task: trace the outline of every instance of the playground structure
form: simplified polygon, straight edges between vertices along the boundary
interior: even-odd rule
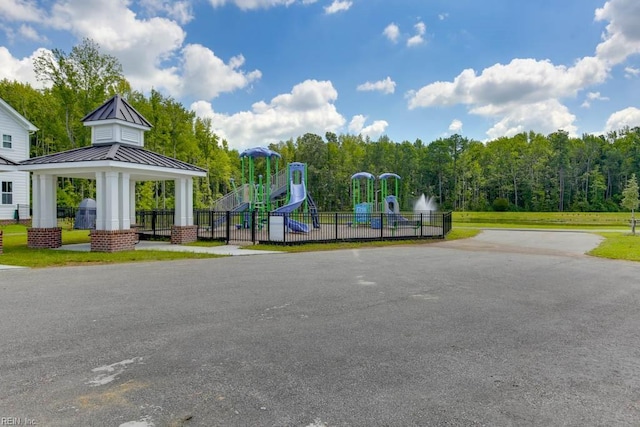
[[[242,184],[232,183],[233,190],[215,203],[214,209],[194,210],[194,221],[198,228],[198,239],[205,240],[266,242],[280,244],[315,242],[330,242],[443,238],[451,229],[451,212],[438,212],[436,207],[423,196],[412,212],[400,211],[399,193],[400,187],[400,175],[386,173],[377,177],[367,172],[359,172],[352,176],[352,199],[354,206],[353,212],[319,212],[308,191],[307,178],[307,164],[294,162],[281,169],[278,165],[279,154],[267,149],[250,149],[242,153]],[[170,234],[170,227],[162,224],[172,224],[172,212],[141,211],[136,220],[141,232],[152,238]]]
[[[285,223],[291,232],[309,232],[309,225],[292,218],[297,210],[310,213],[313,227],[320,228],[316,204],[307,190],[307,177],[306,164],[297,162],[289,163],[285,169],[279,170],[279,164],[280,154],[272,150],[261,147],[257,147],[246,150],[240,154],[242,174],[242,184],[238,187],[232,179],[231,183],[234,190],[213,203],[213,211],[245,212],[242,224],[236,224],[236,227],[250,228],[253,217],[261,228],[265,224],[269,213],[281,214],[284,218]],[[264,175],[257,172],[259,168],[257,162],[264,161]],[[282,200],[286,200],[282,206],[277,207]],[[221,218],[220,223],[225,221]]]
[[[368,172],[359,172],[351,175],[352,187],[353,217],[353,226],[364,225],[370,226],[373,228],[380,228],[382,225],[381,221],[386,221],[387,224],[395,227],[404,225],[409,226],[413,226],[415,221],[411,221],[400,214],[399,187],[401,177],[394,173],[383,173],[378,176],[379,185],[379,189],[375,190],[375,183],[376,179],[374,175]],[[373,215],[379,213],[385,214],[383,216]],[[379,193],[381,198],[376,197]]]

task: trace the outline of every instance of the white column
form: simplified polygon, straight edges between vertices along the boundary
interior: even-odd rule
[[[130,224],[131,222],[135,223],[136,221],[136,195],[135,191],[136,187],[136,182],[130,179],[129,184],[129,212]]]
[[[40,211],[41,207],[40,194],[40,174],[33,173],[31,177],[32,183],[32,228],[41,228],[41,220],[42,216]]]
[[[174,224],[177,226],[187,226],[187,188],[186,179],[181,178],[175,180],[175,217]]]
[[[38,174],[34,174],[32,178],[33,196],[33,209],[32,228],[52,228],[57,227],[56,202],[56,188],[57,180],[55,176],[51,175]]]
[[[186,189],[186,195],[187,223],[186,225],[194,225],[193,216],[193,178],[187,178],[186,181],[187,188]]]
[[[118,230],[120,225],[119,216],[119,174],[113,171],[105,172],[105,194],[106,198],[105,221],[105,230]]]
[[[96,230],[105,230],[105,219],[106,215],[105,211],[106,207],[106,195],[105,180],[105,176],[104,172],[96,172]]]
[[[118,173],[118,219],[119,217],[118,225],[120,230],[126,230],[130,229],[131,220],[130,215],[130,173]]]

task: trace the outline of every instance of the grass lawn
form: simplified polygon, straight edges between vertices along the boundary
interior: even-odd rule
[[[150,261],[203,258],[209,258],[220,257],[215,255],[181,252],[151,251],[127,251],[112,253],[67,251],[63,250],[39,249],[27,249],[27,240],[26,227],[19,225],[9,225],[0,227],[3,231],[3,252],[0,256],[0,264],[38,268],[44,267],[78,265]],[[62,230],[62,244],[90,243],[88,230]]]
[[[640,234],[633,235],[629,233],[619,233],[608,232],[604,233],[597,233],[606,238],[598,247],[589,252],[589,255],[606,258],[633,261],[640,261]]]
[[[447,235],[446,240],[452,240],[472,237],[478,234],[481,228],[509,228],[570,229],[593,230],[606,238],[600,246],[588,253],[593,256],[634,261],[640,261],[640,235],[634,237],[628,232],[630,213],[585,213],[581,212],[549,213],[515,212],[453,212],[453,230]],[[43,249],[27,249],[26,244],[26,227],[21,225],[0,226],[3,231],[4,254],[0,255],[0,264],[33,267],[44,267],[89,264],[97,264],[201,258],[212,258],[216,255],[180,252],[148,251],[129,251],[113,253],[83,252]],[[250,249],[276,250],[294,253],[298,252],[407,245],[429,244],[440,240],[404,240],[402,241],[385,241],[305,244],[288,246],[260,244]],[[90,241],[88,231],[63,229],[62,238],[63,244],[86,243]],[[225,243],[201,241],[190,244],[200,246],[217,246]]]
[[[533,228],[562,228],[599,229],[603,228],[622,229],[629,228],[630,213],[621,212],[613,213],[585,212],[453,212],[453,226],[469,226],[483,228],[499,227],[504,228],[516,228],[520,227]]]

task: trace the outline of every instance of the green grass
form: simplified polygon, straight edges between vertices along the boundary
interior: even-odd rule
[[[636,261],[640,261],[640,234],[633,235],[629,233],[619,233],[608,232],[604,233],[597,233],[606,238],[598,247],[589,252],[589,255],[605,258],[621,260]]]
[[[485,228],[497,227],[506,228],[515,228],[519,227],[536,228],[622,228],[629,227],[630,213],[621,212],[613,213],[587,212],[453,212],[453,218],[454,226],[471,226]]]
[[[3,233],[3,252],[0,256],[0,264],[38,268],[59,266],[105,264],[151,261],[162,261],[184,259],[195,259],[219,257],[218,255],[178,252],[154,251],[127,251],[112,253],[68,251],[64,250],[38,249],[27,248],[27,240],[26,227],[18,225],[1,226]],[[62,244],[90,243],[90,239],[88,230],[62,230]]]
[[[640,261],[640,235],[634,236],[622,231],[629,228],[630,213],[573,213],[491,212],[455,212],[453,215],[454,227],[445,240],[455,240],[473,237],[479,233],[481,228],[497,228],[582,229],[609,229],[613,232],[599,232],[605,239],[601,245],[589,253],[594,256],[621,260]],[[3,231],[4,254],[0,255],[0,263],[11,265],[31,267],[44,267],[89,264],[102,264],[147,261],[154,261],[216,257],[215,255],[177,252],[149,251],[129,251],[113,253],[83,252],[41,249],[27,249],[26,244],[26,227],[19,225],[0,226]],[[398,241],[349,242],[339,243],[318,243],[295,245],[255,245],[250,249],[276,250],[293,253],[357,248],[369,248],[405,245],[418,245],[434,243],[441,240],[403,240]],[[86,243],[90,242],[88,231],[63,229],[62,238],[63,244]],[[190,244],[196,246],[217,246],[225,243],[216,241],[200,241]]]

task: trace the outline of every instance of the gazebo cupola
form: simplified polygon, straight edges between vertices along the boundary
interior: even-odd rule
[[[151,129],[151,124],[129,104],[118,95],[115,95],[100,107],[87,115],[82,120],[85,126],[91,127],[91,145],[120,143],[132,145],[140,147],[144,147],[144,132]]]

